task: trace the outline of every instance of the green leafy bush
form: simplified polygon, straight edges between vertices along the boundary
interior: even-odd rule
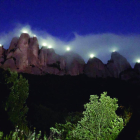
[[[100,98],[96,95],[91,95],[90,98],[90,102],[84,105],[84,107],[86,110],[87,111],[83,111],[83,116],[80,122],[79,120],[76,126],[70,122],[66,122],[66,124],[56,124],[56,129],[51,128],[55,133],[53,133],[55,137],[56,133],[60,133],[59,134],[59,138],[73,140],[71,139],[80,140],[115,140],[120,132],[124,127],[123,126],[123,119],[118,116],[117,115],[115,111],[116,111],[118,107],[117,102],[118,100],[115,98],[113,99],[108,96],[107,97],[107,92],[103,92],[100,99],[97,98]]]
[[[12,131],[10,131],[10,134],[5,136],[4,138],[3,133],[4,132],[0,132],[0,140],[39,140],[40,139],[41,140],[40,136],[41,138],[41,131],[39,131],[39,134],[36,134],[35,129],[33,133],[29,130],[28,133],[24,133],[26,132],[23,130],[18,129],[18,126],[16,126],[16,128],[14,132]],[[45,134],[43,139],[46,140],[47,140],[47,138]]]
[[[75,129],[77,123],[83,116],[83,114],[79,112],[71,112],[73,113],[68,113],[67,117],[65,119],[66,123],[64,124],[57,123],[55,124],[55,128],[51,127],[51,132],[50,136],[52,136],[56,138],[55,136],[60,139],[61,137],[61,140],[69,140],[70,138],[72,139],[71,135],[70,137],[70,132],[74,129]],[[75,140],[77,139],[75,138],[74,138]]]
[[[66,122],[66,124],[60,124],[56,123],[55,126],[56,128],[51,127],[50,129],[51,129],[50,137],[52,134],[52,138],[55,137],[53,138],[58,138],[62,140],[69,140],[71,138],[70,134],[73,129],[75,129],[76,125],[71,123],[72,122]],[[76,140],[76,138],[74,139]]]
[[[90,102],[84,105],[84,108],[87,110],[83,112],[84,116],[81,121],[78,122],[77,127],[73,130],[71,134],[74,136],[78,137],[79,139],[88,140],[94,139],[99,140],[115,140],[115,139],[123,128],[123,119],[118,117],[116,113],[114,112],[116,111],[118,107],[117,102],[118,100],[115,98],[113,99],[108,96],[106,96],[107,94],[107,92],[103,92],[103,94],[101,94],[101,97],[98,101],[98,96],[96,95],[91,95],[90,98]]]

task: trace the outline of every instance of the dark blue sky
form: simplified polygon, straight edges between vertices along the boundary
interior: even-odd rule
[[[101,45],[105,44],[106,48],[108,44],[118,46],[121,53],[125,52],[123,55],[134,62],[134,60],[132,60],[132,56],[128,56],[130,52],[132,52],[134,57],[135,52],[129,51],[135,45],[135,50],[139,48],[138,43],[134,44],[138,38],[140,34],[140,0],[0,0],[0,34],[3,33],[8,34],[11,30],[11,32],[16,28],[17,24],[28,25],[31,27],[31,30],[44,31],[49,34],[53,36],[54,38],[58,38],[63,41],[70,41],[70,39],[75,38],[75,41],[78,40],[75,44],[72,42],[69,43],[74,46],[76,45],[80,45],[80,39],[87,41],[87,50],[93,51],[91,46],[94,46],[93,49],[99,48],[99,50],[104,49]],[[84,55],[81,53],[82,47],[78,46],[79,48],[75,49],[79,54]],[[99,54],[101,55],[96,55],[101,57],[103,62],[110,58],[110,56],[104,60],[103,55]],[[125,40],[132,40],[130,43]],[[92,45],[92,40],[96,41]],[[140,58],[137,53],[135,56]],[[75,37],[75,35],[76,34],[79,36]],[[88,46],[88,44],[91,40],[91,42]],[[126,47],[123,50],[122,47]],[[0,41],[3,40],[1,37]],[[97,36],[100,34],[102,36]],[[122,42],[122,44],[118,43]],[[127,44],[123,43],[127,42]],[[138,49],[136,52],[138,53]],[[86,55],[89,53],[88,51]],[[131,37],[131,39],[128,38]],[[114,40],[114,42],[111,41]]]
[[[140,1],[136,0],[137,1],[131,0],[0,0],[0,30],[1,31],[11,30],[14,26],[15,23],[29,24],[34,28],[39,28],[37,29],[45,30],[52,35],[64,38],[71,35],[72,32],[76,32],[81,35],[93,33],[113,33],[124,34],[135,33],[140,34],[140,25],[139,27],[140,19]]]

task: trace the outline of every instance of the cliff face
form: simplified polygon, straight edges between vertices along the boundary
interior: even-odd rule
[[[40,50],[39,47],[38,41],[36,37],[31,38],[28,34],[24,33],[22,33],[20,37],[14,37],[11,42],[9,47],[8,50],[5,50],[2,45],[1,49],[0,47],[0,66],[5,69],[9,68],[13,71],[21,72],[26,73],[41,75],[43,75],[47,73],[59,75],[69,74],[70,75],[78,75],[82,73],[83,73],[83,67],[85,63],[82,57],[75,53],[71,52],[62,56],[56,54],[54,50],[43,47]]]
[[[129,63],[126,59],[127,58],[125,58],[117,52],[112,52],[111,57],[112,58],[108,61],[107,66],[108,71],[110,72],[113,77],[118,78],[119,78],[119,74],[123,71],[128,70],[126,69],[131,69],[131,65]]]
[[[85,63],[82,57],[76,53],[72,52],[68,52],[63,55],[64,59],[66,62],[66,67],[65,65],[66,73],[67,74],[72,75],[76,75],[83,74],[83,70]]]
[[[14,37],[11,42],[9,47],[7,50],[2,47],[0,47],[0,67],[1,67],[5,69],[9,68],[13,71],[39,75],[43,75],[47,73],[58,75],[72,75],[72,76],[81,74],[85,74],[90,77],[103,77],[101,78],[112,77],[119,78],[120,76],[123,80],[127,80],[130,79],[140,73],[140,65],[136,64],[134,68],[134,71],[127,71],[131,69],[132,69],[129,63],[126,59],[126,58],[121,55],[117,52],[113,52],[111,55],[111,59],[109,60],[107,64],[103,64],[103,63],[100,59],[96,58],[95,57],[88,60],[87,64],[86,65],[82,57],[76,53],[72,52],[73,51],[68,52],[61,56],[55,53],[54,49],[50,48],[42,47],[40,50],[39,47],[38,41],[36,37],[32,37],[32,38],[26,33],[22,33],[20,37]]]
[[[91,77],[95,77],[93,78],[97,77],[101,77],[106,78],[107,77],[111,77],[111,75],[104,64],[103,63],[100,59],[94,57],[94,58],[88,60],[88,61],[84,68],[84,72],[87,76]]]

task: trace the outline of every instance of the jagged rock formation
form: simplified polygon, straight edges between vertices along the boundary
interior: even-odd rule
[[[19,38],[18,37],[14,37],[11,42],[8,50],[8,54],[11,50],[12,52],[17,46],[18,40]]]
[[[111,55],[111,59],[109,60],[107,64],[103,64],[101,60],[97,58],[93,58],[88,60],[87,64],[86,64],[81,56],[71,51],[66,53],[63,55],[59,55],[55,53],[54,49],[43,47],[40,50],[39,47],[38,41],[36,37],[32,37],[32,38],[26,33],[22,33],[20,37],[14,37],[11,42],[9,47],[7,50],[2,47],[0,47],[0,67],[4,68],[5,69],[9,68],[13,71],[39,75],[43,75],[48,73],[58,75],[73,75],[85,74],[90,77],[100,77],[104,78],[109,77],[121,78],[123,80],[129,80],[133,79],[140,78],[139,73],[140,75],[140,64],[136,62],[134,69],[132,69],[128,61],[121,55],[117,52],[113,52]]]
[[[134,69],[136,73],[140,74],[140,63],[136,63],[134,66]]]
[[[117,52],[112,52],[111,57],[112,58],[108,61],[107,66],[107,68],[110,73],[112,76],[112,77],[119,78],[119,74],[123,71],[128,70],[126,69],[131,69],[131,65],[129,63],[126,59],[126,58],[121,55]]]
[[[21,38],[14,37],[11,42],[9,48],[6,52],[6,56],[5,61],[2,59],[3,57],[1,56],[2,62],[4,61],[4,62],[3,66],[1,63],[1,67],[5,69],[9,68],[14,71],[28,73],[33,74],[37,74],[42,75],[47,73],[59,75],[69,74],[72,75],[77,75],[83,73],[83,67],[85,63],[83,59],[78,54],[72,53],[69,56],[68,54],[69,58],[65,55],[63,56],[56,54],[54,50],[43,47],[39,50],[39,46],[38,41],[36,37],[30,38],[30,36],[26,33],[22,33],[20,37]],[[1,50],[2,54],[4,53]]]
[[[84,68],[84,72],[87,76],[91,77],[95,77],[93,78],[97,77],[101,77],[106,78],[107,77],[111,77],[111,75],[107,69],[106,67],[101,60],[95,57],[90,59],[89,59],[87,63]]]
[[[60,55],[59,55],[55,53],[54,49],[48,49],[44,47],[42,47],[39,53],[39,57],[40,65],[43,71],[45,71],[45,73],[57,74],[58,75],[63,75],[65,70],[65,64],[66,66],[65,61]]]
[[[19,68],[19,71],[24,71],[25,69],[28,65],[27,54],[28,50],[26,49],[28,49],[28,45],[29,35],[27,34],[21,34],[20,38],[19,38],[17,42],[16,38],[14,41],[14,39],[12,40],[9,48],[7,54],[6,60],[3,65],[3,68],[8,68],[8,67],[13,70],[18,70]],[[15,44],[13,43],[16,42]]]
[[[76,75],[83,74],[83,70],[85,63],[82,57],[76,53],[72,52],[68,52],[63,55],[65,60],[66,60],[66,74],[72,75]]]

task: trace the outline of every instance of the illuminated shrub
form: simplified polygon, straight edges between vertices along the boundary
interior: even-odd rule
[[[117,110],[118,106],[116,102],[119,100],[115,99],[112,99],[108,96],[106,96],[107,92],[103,92],[103,94],[101,94],[101,97],[98,101],[98,96],[96,95],[91,95],[90,98],[90,102],[84,105],[86,111],[83,112],[84,117],[77,123],[77,127],[70,133],[74,136],[72,137],[77,137],[80,139],[84,139],[88,140],[93,139],[100,139],[107,140],[111,139],[114,140],[118,135],[123,128],[123,119],[118,117],[116,113],[114,112]]]
[[[90,98],[90,102],[84,105],[86,111],[83,111],[83,116],[81,120],[82,121],[78,121],[77,125],[70,122],[66,122],[66,124],[56,124],[56,128],[58,129],[52,128],[50,129],[53,130],[54,137],[55,136],[57,132],[58,133],[60,137],[58,137],[64,139],[87,140],[115,140],[120,132],[123,128],[123,119],[118,116],[117,115],[115,111],[117,110],[118,106],[116,102],[119,100],[115,99],[112,99],[108,96],[106,96],[107,92],[103,92],[103,94],[101,94],[101,97],[98,101],[98,96],[96,95],[91,95]]]

